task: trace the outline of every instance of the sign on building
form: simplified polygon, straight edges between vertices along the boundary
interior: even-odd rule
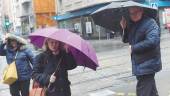
[[[165,17],[165,22],[166,26],[170,28],[170,8],[166,8],[165,11],[164,15]]]
[[[91,34],[92,32],[92,23],[90,22],[86,22],[86,32],[87,34]]]
[[[139,2],[145,2],[147,0],[134,0],[132,1]]]

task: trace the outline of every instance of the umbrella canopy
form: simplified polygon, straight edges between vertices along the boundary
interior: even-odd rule
[[[120,21],[123,15],[126,18],[128,22],[129,19],[128,10],[129,7],[140,7],[144,8],[144,15],[146,15],[155,19],[156,21],[158,17],[158,14],[156,13],[158,13],[156,8],[153,8],[147,5],[142,4],[132,1],[127,1],[125,2],[112,2],[112,3],[101,8],[97,10],[91,14],[94,21],[96,25],[102,26],[103,27],[107,29],[114,30],[112,31],[116,32],[120,31],[121,27],[120,26]]]
[[[29,37],[31,41],[31,43],[40,48],[42,48],[47,37],[48,38],[49,38],[60,41],[71,46],[70,48],[69,46],[69,49],[74,57],[78,65],[90,68],[94,70],[98,67],[98,62],[97,57],[95,51],[91,45],[86,41],[84,40],[79,36],[74,33],[70,32],[70,31],[65,29],[49,28],[43,28],[45,29],[40,29],[36,30],[33,34],[32,32]]]

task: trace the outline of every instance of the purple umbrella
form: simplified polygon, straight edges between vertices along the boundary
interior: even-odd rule
[[[73,33],[66,29],[59,29],[55,28],[51,27],[53,28],[48,28],[40,29],[36,30],[33,34],[32,32],[29,37],[31,41],[31,43],[40,48],[42,48],[43,45],[46,38],[49,38],[57,40],[67,44],[71,46],[72,47],[69,47],[70,52],[71,52],[75,59],[78,65],[90,68],[94,70],[98,67],[98,62],[95,50],[93,48],[88,42],[83,39],[78,35],[77,35],[74,33]]]

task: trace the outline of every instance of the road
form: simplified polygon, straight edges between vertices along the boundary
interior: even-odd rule
[[[122,46],[122,48],[111,50],[107,50],[107,49],[97,53],[97,54],[99,61],[100,67],[96,70],[98,71],[94,71],[90,69],[81,67],[76,68],[75,70],[69,71],[69,78],[72,83],[71,87],[72,91],[72,96],[135,96],[135,92],[136,80],[134,76],[132,76],[131,71],[130,52],[129,54],[128,46]],[[170,73],[170,34],[166,32],[162,34],[161,44],[161,48],[163,65],[163,70],[156,75],[156,80],[158,89],[160,96],[168,96],[170,93],[170,86],[167,85],[170,83],[169,75]],[[9,93],[8,88],[9,87],[2,84],[0,84],[0,96],[10,96]],[[5,59],[4,57],[0,57],[1,66],[0,64],[1,73],[2,75],[2,70],[4,67],[5,63]]]

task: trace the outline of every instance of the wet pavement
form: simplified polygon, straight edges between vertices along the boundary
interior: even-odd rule
[[[81,67],[76,68],[75,70],[69,71],[69,78],[72,83],[71,87],[72,91],[72,96],[135,96],[135,93],[136,79],[131,73],[130,53],[128,51],[128,46],[123,45],[119,48],[111,50],[109,49],[114,48],[113,45],[110,48],[109,45],[106,49],[104,48],[99,49],[104,51],[102,51],[98,52],[97,55],[99,60],[100,66],[97,70],[98,71],[94,71],[90,69]],[[170,75],[170,34],[165,32],[162,36],[161,45],[162,56],[163,66],[163,71],[159,72],[156,76],[156,80],[158,89],[160,96],[168,96],[170,91],[170,86],[167,84],[170,84],[169,73]],[[10,96],[9,93],[8,86],[6,86],[2,84],[0,84],[0,96]],[[5,59],[4,57],[0,57],[0,61],[1,63],[0,67],[1,71],[1,75],[5,64]]]

